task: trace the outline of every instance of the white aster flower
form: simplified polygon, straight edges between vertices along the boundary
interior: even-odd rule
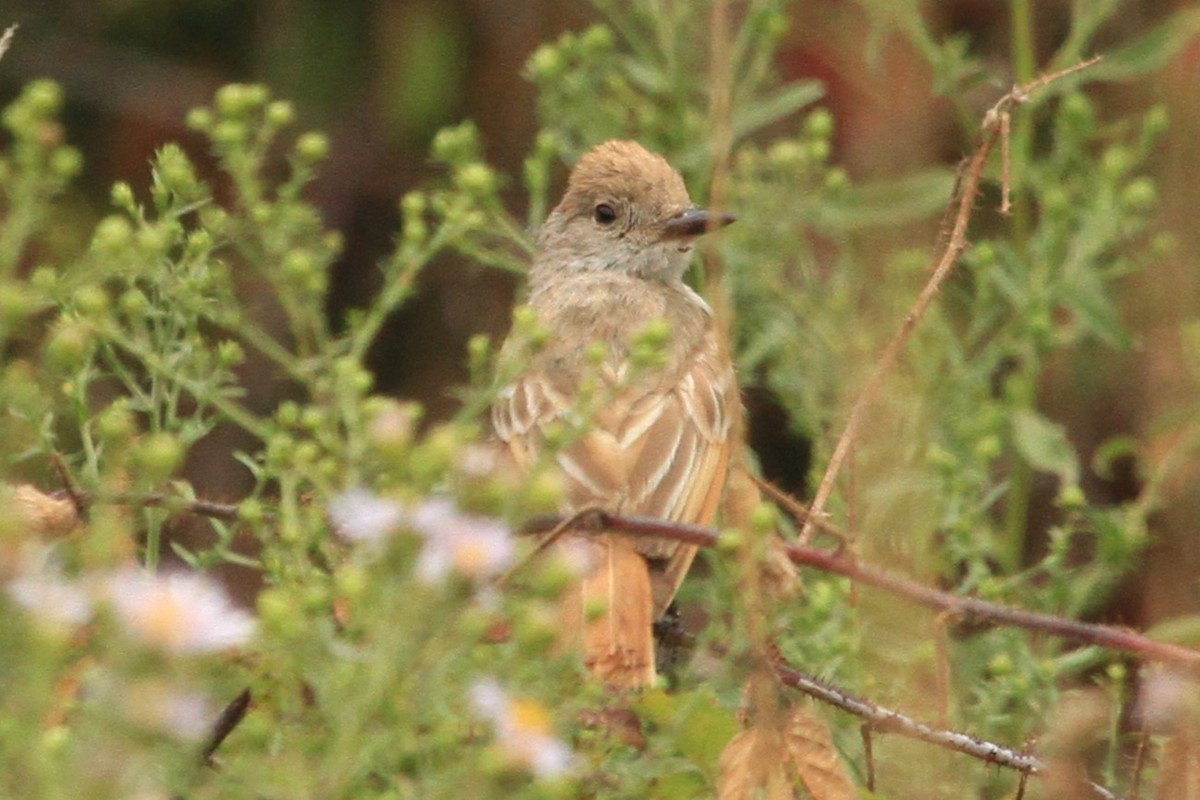
[[[234,605],[219,584],[201,575],[183,572],[152,574],[140,569],[128,569],[114,575],[105,585],[105,594],[122,626],[148,645],[174,655],[186,655],[224,651],[246,644],[255,632],[255,622],[252,615]]]
[[[1161,665],[1153,665],[1144,669],[1140,677],[1135,713],[1145,730],[1151,733],[1166,734],[1189,721],[1200,720],[1200,684],[1178,670]]]
[[[12,600],[43,621],[48,623],[71,627],[82,625],[90,619],[93,613],[93,604],[87,591],[81,586],[60,574],[43,571],[20,575],[8,581],[6,585],[7,593]]]
[[[114,699],[130,721],[147,730],[157,732],[183,742],[195,742],[208,735],[218,713],[209,698],[197,692],[185,689],[164,681],[148,681],[122,686],[114,694]]]
[[[574,758],[570,748],[551,733],[549,714],[542,705],[529,699],[512,699],[494,679],[486,678],[475,683],[470,690],[470,700],[477,714],[491,722],[497,743],[507,757],[540,778],[550,778],[563,775],[571,768]]]
[[[328,505],[328,515],[339,535],[352,542],[380,542],[395,531],[402,524],[404,517],[402,510],[396,502],[380,497],[365,489],[358,488],[345,491]]]
[[[451,501],[445,498],[435,498],[426,501],[407,515],[406,523],[426,540],[416,566],[418,579],[428,584],[441,583],[451,571],[477,582],[486,580],[502,573],[513,563],[516,548],[512,533],[506,524],[498,520],[464,513]]]

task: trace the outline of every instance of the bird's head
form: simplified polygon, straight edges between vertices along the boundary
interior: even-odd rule
[[[729,214],[714,214],[693,205],[680,174],[660,156],[631,141],[608,141],[585,154],[570,174],[567,191],[538,233],[538,252],[531,275],[535,281],[554,273],[603,270],[618,271],[649,280],[678,280],[687,266],[695,239],[702,234],[735,221]]]

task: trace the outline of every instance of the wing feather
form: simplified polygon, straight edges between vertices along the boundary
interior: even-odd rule
[[[615,386],[613,399],[595,416],[593,429],[555,455],[568,481],[568,495],[572,506],[599,505],[619,512],[708,525],[715,515],[727,473],[733,419],[741,412],[735,377],[719,347],[715,331],[710,326],[683,367],[654,381],[632,381],[630,386]],[[544,444],[541,432],[548,423],[567,420],[576,412],[567,396],[536,370],[528,372],[501,393],[493,409],[493,427],[515,462],[526,468],[533,464]],[[665,610],[694,557],[696,548],[669,541],[637,540],[636,549],[652,561],[655,618]],[[602,378],[628,374],[625,364],[601,372]]]

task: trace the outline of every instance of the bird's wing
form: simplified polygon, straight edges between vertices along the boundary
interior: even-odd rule
[[[628,385],[615,387],[610,401],[601,405],[585,434],[558,452],[556,459],[568,481],[568,494],[573,507],[596,505],[619,512],[698,524],[711,523],[719,503],[729,459],[733,422],[740,409],[735,378],[711,328],[693,350],[687,364],[655,381],[628,380]],[[567,420],[580,413],[572,401],[573,394],[558,388],[539,371],[530,371],[504,390],[493,409],[493,427],[518,466],[528,469],[536,460],[542,446],[541,430],[550,422]],[[695,548],[668,540],[637,540],[637,549],[654,562],[654,616],[660,615],[672,599],[695,554]],[[625,373],[624,367],[609,373]]]

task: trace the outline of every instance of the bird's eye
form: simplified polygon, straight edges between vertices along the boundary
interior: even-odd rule
[[[605,203],[601,203],[596,206],[594,210],[594,218],[596,222],[602,225],[609,225],[616,221],[617,217],[617,213],[611,205]]]

